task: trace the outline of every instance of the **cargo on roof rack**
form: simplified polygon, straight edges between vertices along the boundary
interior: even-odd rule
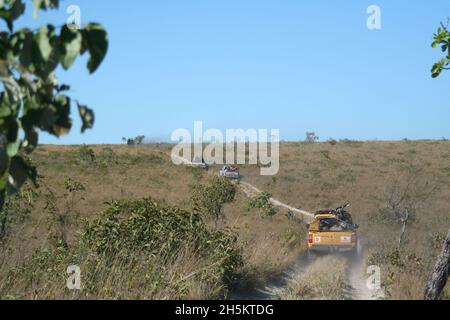
[[[315,215],[326,214],[335,214],[334,210],[319,210],[315,212]]]

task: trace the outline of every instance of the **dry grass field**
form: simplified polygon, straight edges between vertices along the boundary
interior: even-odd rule
[[[65,263],[81,255],[82,249],[71,255],[66,254],[52,266],[48,260],[40,266],[36,261],[44,249],[55,253],[55,233],[67,241],[62,251],[77,245],[86,225],[101,217],[100,213],[108,208],[112,200],[136,200],[149,197],[165,204],[187,210],[191,209],[191,194],[196,185],[208,183],[219,167],[211,167],[208,171],[172,164],[169,155],[172,146],[164,144],[133,147],[123,146],[40,146],[31,158],[38,167],[40,176],[38,190],[28,185],[21,195],[16,196],[6,234],[1,242],[0,267],[0,299],[65,298],[128,298],[132,299],[201,298],[226,298],[229,290],[245,290],[265,283],[289,266],[305,250],[306,227],[300,220],[289,218],[286,211],[279,209],[272,218],[263,218],[257,209],[249,209],[249,199],[239,189],[233,202],[226,204],[218,226],[220,230],[232,229],[237,236],[237,244],[243,259],[231,284],[205,282],[197,273],[210,267],[211,261],[200,259],[194,249],[185,248],[173,256],[153,257],[151,261],[141,262],[121,260],[120,280],[108,277],[107,268],[116,267],[115,263],[98,259],[89,280],[105,288],[93,291],[91,295],[75,294],[65,289]],[[269,193],[279,200],[292,206],[310,211],[338,206],[349,201],[355,222],[360,225],[359,233],[364,245],[364,257],[368,264],[381,265],[382,281],[389,299],[421,299],[425,282],[439,250],[440,242],[450,226],[450,142],[442,141],[364,142],[341,141],[324,143],[281,143],[280,172],[272,177],[259,176],[259,167],[247,165],[241,169],[244,180]],[[404,195],[414,207],[401,244],[398,240],[402,226],[385,212],[395,190]],[[158,280],[149,275],[147,281],[141,282],[138,277],[145,274],[145,267],[162,265],[167,271],[166,283],[177,283],[176,287],[158,285]],[[292,298],[308,286],[292,287],[285,297]],[[328,298],[340,298],[338,290]],[[78,181],[84,187],[71,189]],[[213,222],[206,219],[209,228],[214,229]],[[331,279],[342,286],[340,279]],[[448,286],[445,298],[450,297]]]

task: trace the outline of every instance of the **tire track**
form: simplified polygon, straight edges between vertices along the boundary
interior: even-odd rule
[[[231,300],[268,300],[272,299],[285,289],[289,281],[297,277],[308,268],[313,260],[309,259],[306,254],[302,254],[291,267],[262,288],[255,288],[250,292],[236,292],[231,295]],[[353,300],[377,300],[383,298],[383,294],[377,291],[368,290],[367,281],[363,276],[364,260],[361,254],[355,259],[348,259],[347,279],[349,288],[348,295],[348,299]],[[307,211],[296,208],[282,202],[272,197],[269,201],[275,206],[284,208],[297,215],[299,215],[311,221],[315,215]],[[239,181],[238,185],[243,192],[248,198],[264,192],[246,181]],[[194,165],[191,161],[178,156],[171,155],[184,165]]]
[[[315,215],[307,211],[296,208],[281,202],[281,201],[277,200],[272,197],[270,201],[273,205],[287,209],[296,214],[300,214],[309,219],[313,219]],[[262,192],[261,190],[247,182],[241,181],[240,180],[239,185],[241,189],[247,196],[251,196],[255,194],[261,194]],[[172,158],[176,158],[180,162],[185,165],[193,165],[192,162],[182,157],[175,155],[171,155]]]

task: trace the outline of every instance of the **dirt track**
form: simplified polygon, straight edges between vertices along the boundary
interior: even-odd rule
[[[374,292],[367,288],[364,266],[365,268],[365,260],[362,254],[362,248],[359,248],[360,254],[357,258],[353,259],[348,258],[348,268],[347,272],[348,280],[348,299],[355,300],[375,300],[381,298],[380,293]],[[254,292],[247,294],[247,297],[241,294],[237,294],[232,298],[257,299],[269,299],[281,291],[287,284],[290,279],[294,278],[306,270],[311,263],[311,260],[306,257],[307,256],[302,254],[291,268],[277,277],[277,279],[263,288],[256,288]],[[289,210],[295,214],[299,214],[308,219],[314,218],[313,214],[303,210],[295,208],[273,198],[270,199],[272,204]],[[249,183],[241,181],[240,186],[243,192],[248,196],[253,196],[258,193],[263,192]]]
[[[273,205],[277,206],[282,207],[289,210],[293,213],[302,215],[308,219],[313,219],[314,215],[312,213],[299,209],[293,207],[283,203],[271,197],[270,201]],[[254,194],[258,194],[263,192],[254,186],[246,182],[241,181],[240,186],[243,192],[248,196],[252,196]]]
[[[262,288],[255,288],[250,292],[234,292],[230,298],[234,300],[261,300],[272,299],[278,295],[286,286],[289,280],[304,272],[313,261],[308,258],[306,254],[302,254],[288,270],[275,277],[275,280],[269,283]],[[364,268],[365,266],[365,260],[362,252],[362,248],[359,248],[360,253],[357,258],[351,259],[347,257],[348,261],[347,278],[348,284],[347,299],[352,300],[376,300],[382,298],[382,294],[369,289],[366,283],[367,279]],[[270,201],[273,205],[290,210],[293,214],[300,215],[308,220],[302,219],[302,221],[309,221],[308,219],[314,218],[314,214],[307,211],[295,208],[271,197]],[[250,197],[263,192],[261,190],[247,182],[240,181],[239,186],[246,196]],[[183,165],[192,165],[191,161],[178,157]]]

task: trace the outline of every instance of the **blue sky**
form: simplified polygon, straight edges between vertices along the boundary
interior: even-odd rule
[[[39,25],[48,21],[61,26],[67,19],[66,8],[72,4],[80,5],[83,23],[94,21],[102,23],[109,32],[110,46],[105,62],[95,74],[90,76],[85,68],[86,58],[80,59],[70,71],[58,73],[60,81],[72,84],[71,95],[95,109],[97,117],[95,127],[83,135],[79,133],[80,124],[78,118],[70,135],[58,139],[45,135],[41,135],[41,143],[121,143],[121,137],[142,134],[154,139],[166,138],[177,128],[193,129],[194,120],[203,120],[205,128],[255,128],[280,129],[281,140],[303,140],[307,131],[314,131],[323,139],[336,138],[393,140],[406,138],[413,139],[450,137],[450,71],[437,79],[430,78],[431,65],[441,56],[440,50],[431,50],[432,35],[440,23],[450,16],[450,1],[362,0],[301,1],[297,0],[173,0],[143,1],[72,0],[63,2],[59,12],[41,13],[37,22],[32,17],[31,8],[19,24]],[[375,4],[381,7],[382,30],[367,30],[367,6]]]

